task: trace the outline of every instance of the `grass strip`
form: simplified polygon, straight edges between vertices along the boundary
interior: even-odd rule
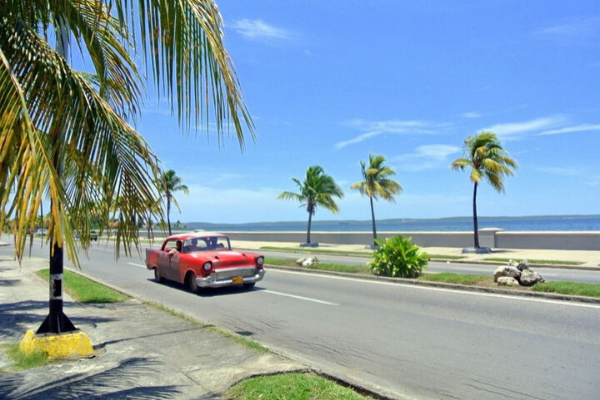
[[[539,259],[527,259],[528,263],[533,264],[561,265],[581,265],[585,262],[573,261],[549,260]],[[487,261],[502,262],[519,261],[515,259],[505,258],[485,258],[482,260]]]
[[[558,281],[550,281],[533,286],[532,290],[536,292],[557,293],[566,295],[583,296],[600,298],[600,284],[581,283]]]
[[[289,248],[279,247],[265,246],[260,248],[260,250],[265,250],[287,252],[301,253],[316,254],[323,254],[346,255],[367,256],[371,257],[373,252],[369,250],[361,251],[351,251],[335,250],[331,250],[316,248]]]
[[[360,251],[353,251],[331,250],[316,248],[318,249],[302,248],[289,248],[266,246],[259,249],[261,250],[265,250],[287,252],[301,253],[316,254],[331,254],[336,255],[359,256],[366,256],[371,257],[374,252],[370,250]],[[466,259],[466,256],[448,255],[437,255],[429,254],[430,259],[457,260]]]
[[[333,264],[335,263],[318,263],[304,268],[316,270],[320,270],[340,272],[348,273],[365,274],[369,274],[368,267],[359,265]],[[265,258],[265,265],[285,266],[297,268],[301,268],[296,264],[295,260],[287,259]]]
[[[63,289],[76,301],[82,303],[113,303],[127,301],[129,297],[105,286],[90,280],[76,273],[64,269],[63,278]],[[36,271],[37,275],[47,280],[49,279],[49,269]]]
[[[428,254],[429,258],[432,259],[452,260],[460,260],[468,258],[466,256],[446,255],[442,255]]]
[[[44,351],[36,351],[29,355],[27,355],[20,350],[20,343],[12,343],[10,344],[5,344],[1,345],[5,355],[13,362],[9,369],[2,369],[10,372],[39,367],[46,365],[52,362]]]
[[[437,273],[433,274],[422,275],[419,279],[424,281],[439,282],[456,284],[467,285],[473,285],[482,284],[486,283],[493,282],[493,277],[486,275],[472,275],[466,274],[444,273]]]
[[[311,373],[290,373],[274,375],[254,377],[243,381],[229,389],[223,396],[224,399],[247,400],[261,399],[262,400],[309,400],[313,399],[326,400],[336,400],[340,399],[353,400],[369,399],[370,398],[359,394],[350,388],[342,386],[332,381]]]

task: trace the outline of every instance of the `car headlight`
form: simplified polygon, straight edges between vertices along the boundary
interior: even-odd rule
[[[207,262],[203,265],[203,269],[206,271],[207,271],[211,270],[212,266],[213,265],[209,262]]]
[[[256,260],[257,264],[262,265],[263,265],[264,261],[264,257],[262,256],[258,257]]]

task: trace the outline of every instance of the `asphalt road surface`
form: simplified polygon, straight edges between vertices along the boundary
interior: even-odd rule
[[[271,348],[291,355],[323,369],[390,390],[399,397],[424,399],[600,399],[600,305],[561,302],[470,292],[464,292],[273,270],[251,291],[235,288],[210,290],[200,295],[191,294],[178,284],[156,284],[142,260],[137,258],[115,260],[111,246],[100,243],[92,246],[88,259],[81,257],[84,272],[147,299],[151,299],[169,308],[191,315],[200,320],[250,337]],[[34,246],[34,256],[47,257],[49,247]],[[12,251],[11,246],[0,250],[5,254]]]

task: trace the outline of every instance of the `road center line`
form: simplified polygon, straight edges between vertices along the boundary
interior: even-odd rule
[[[136,264],[138,263],[127,262],[127,264],[134,266],[135,266],[146,269],[147,268],[146,265]]]
[[[571,302],[558,300],[549,300],[537,298],[533,298],[500,294],[479,292],[456,290],[458,289],[447,289],[441,288],[407,284],[390,282],[381,282],[369,280],[362,280],[357,278],[334,276],[319,274],[308,274],[300,272],[280,270],[273,269],[269,269],[269,273],[274,272],[279,273],[294,274],[327,279],[341,280],[357,282],[361,282],[361,284],[370,284],[410,288],[417,290],[425,290],[438,291],[450,293],[457,295],[466,295],[488,297],[492,297],[504,299],[526,301],[544,303],[555,305],[578,307],[600,309],[600,305],[596,304],[591,304]]]
[[[260,292],[273,294],[281,296],[293,298],[302,300],[314,302],[327,305],[339,306],[339,304],[329,302],[310,298],[294,295],[277,292],[269,290],[263,290]]]

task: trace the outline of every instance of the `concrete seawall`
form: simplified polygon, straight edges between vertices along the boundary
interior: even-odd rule
[[[518,249],[580,250],[600,250],[600,231],[570,232],[508,232],[493,228],[480,229],[480,246],[495,248]],[[383,239],[400,234],[411,238],[415,244],[425,247],[456,247],[461,248],[473,246],[473,232],[378,232],[378,238]],[[306,232],[297,231],[291,232],[276,232],[222,232],[228,234],[232,240],[276,242],[293,242],[302,243],[306,241]],[[316,243],[359,245],[370,245],[372,241],[372,232],[325,232],[311,232],[311,242]]]

